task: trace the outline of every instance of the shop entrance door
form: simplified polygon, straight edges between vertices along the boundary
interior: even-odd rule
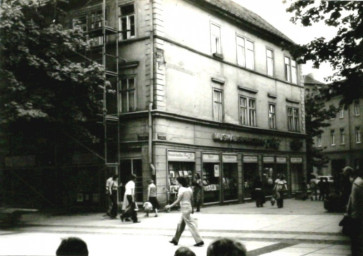
[[[135,186],[135,198],[137,202],[143,202],[143,187],[142,180],[143,182],[142,171],[142,160],[140,159],[129,159],[125,160],[121,160],[120,163],[120,169],[119,180],[123,185],[121,190],[120,191],[120,197],[119,197],[122,201],[124,192],[124,187],[129,180],[130,179],[130,175],[132,174],[136,175]]]
[[[291,164],[291,188],[292,192],[302,191],[302,186],[304,179],[303,169],[303,165],[301,164]]]
[[[220,162],[218,154],[203,154],[203,171],[202,175],[203,181],[203,203],[217,203],[221,202],[221,185],[220,187],[221,181],[221,170]]]
[[[223,201],[236,200],[238,200],[238,180],[237,163],[223,163],[223,176],[222,180],[223,186]]]
[[[272,195],[273,188],[274,186],[274,182],[276,178],[275,168],[275,164],[271,163],[267,164],[264,164],[263,167],[262,178],[262,182],[265,193],[265,195],[269,195],[268,196]]]
[[[258,164],[256,163],[244,163],[243,166],[243,170],[244,190],[244,198],[251,198],[252,196],[253,188],[253,184],[255,180],[259,175],[258,170]]]

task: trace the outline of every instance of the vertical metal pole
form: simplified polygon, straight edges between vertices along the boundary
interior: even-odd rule
[[[103,115],[104,135],[104,147],[105,163],[107,163],[107,125],[106,118],[107,112],[106,93],[106,41],[105,28],[106,4],[106,0],[103,0],[102,5],[102,35],[103,39],[102,54],[102,64],[104,68],[104,80],[103,99]]]

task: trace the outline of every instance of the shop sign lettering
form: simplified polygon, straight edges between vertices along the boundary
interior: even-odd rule
[[[290,159],[291,163],[302,163],[302,158],[300,157],[291,157]]]
[[[286,162],[286,157],[276,157],[276,162],[279,164],[285,164]]]
[[[235,155],[222,155],[222,161],[225,163],[237,163],[237,156]]]
[[[268,157],[263,157],[263,162],[266,163],[274,163],[274,157],[266,156]]]
[[[240,136],[232,135],[233,134],[214,133],[213,135],[213,139],[214,141],[223,142],[228,142],[237,143],[255,146],[263,146],[266,148],[278,149],[280,142],[280,140],[274,138],[268,139],[253,138]]]
[[[211,154],[203,154],[203,158],[202,156],[203,162],[219,162],[219,155]]]
[[[243,156],[243,162],[246,163],[257,163],[258,161],[258,160],[257,156]]]
[[[168,161],[181,161],[194,162],[195,160],[195,153],[191,152],[182,152],[172,151],[168,151]]]

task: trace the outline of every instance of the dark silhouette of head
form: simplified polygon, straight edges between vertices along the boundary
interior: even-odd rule
[[[246,256],[247,252],[245,246],[241,243],[235,240],[226,238],[222,238],[213,242],[208,246],[207,251],[207,256]]]
[[[129,180],[131,180],[135,181],[136,179],[136,175],[135,174],[131,174]]]
[[[184,177],[177,177],[177,180],[179,183],[180,184],[184,187],[188,187],[188,180]]]
[[[184,246],[180,247],[175,251],[175,252],[174,256],[196,256],[196,255],[192,250],[187,247],[182,247]]]
[[[87,244],[81,239],[77,237],[67,237],[69,238],[62,239],[61,243],[56,251],[56,255],[59,256],[88,256],[88,251]]]
[[[119,175],[115,174],[112,176],[113,180],[115,180],[119,177],[117,176]]]

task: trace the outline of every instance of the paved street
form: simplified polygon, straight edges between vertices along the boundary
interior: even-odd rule
[[[178,245],[191,247],[198,256],[206,255],[207,246],[210,242],[219,237],[233,237],[245,244],[250,255],[285,255],[334,256],[349,255],[349,240],[340,233],[341,228],[337,225],[343,214],[333,214],[325,212],[321,202],[289,199],[285,201],[285,206],[282,210],[272,206],[268,203],[262,208],[256,208],[253,203],[223,206],[213,206],[202,208],[202,212],[194,214],[198,221],[199,229],[207,245],[202,248],[193,247],[194,242],[189,231],[186,230]],[[151,214],[149,218],[144,217],[143,212],[139,213],[141,224],[121,223],[119,219],[111,220],[104,217],[100,213],[84,214],[66,216],[24,215],[24,227],[0,231],[0,255],[53,255],[62,237],[73,236],[79,236],[87,242],[91,255],[122,255],[126,252],[136,255],[173,255],[177,247],[168,242],[174,233],[179,216],[177,210],[170,213],[161,213],[157,219]]]

